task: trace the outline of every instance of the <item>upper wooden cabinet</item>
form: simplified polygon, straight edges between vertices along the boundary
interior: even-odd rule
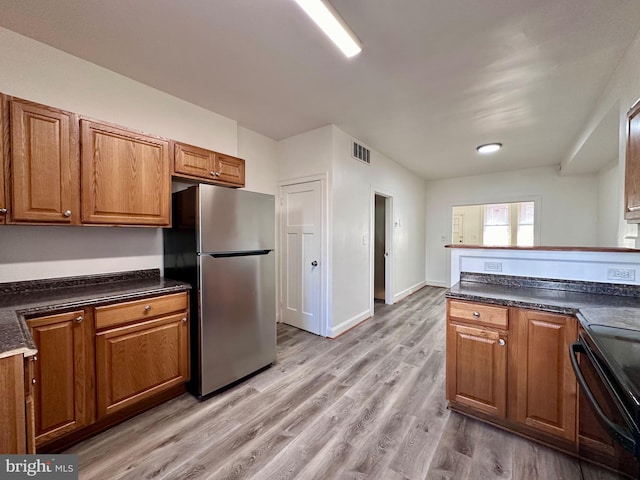
[[[5,95],[0,95],[0,224],[6,223],[7,214],[8,212],[7,201],[5,195],[5,186],[6,170],[8,170],[9,164],[9,159],[5,157],[5,153],[8,149],[9,136],[8,123],[5,117],[5,112],[8,112],[8,99]]]
[[[87,120],[81,120],[82,198],[82,223],[166,226],[170,224],[170,210],[171,178],[168,140],[135,132],[129,130]]]
[[[242,159],[218,153],[216,156],[216,167],[217,179],[220,181],[240,186],[244,186],[245,182],[245,161]]]
[[[215,152],[189,145],[175,142],[174,151],[174,173],[194,177],[198,177],[210,180],[214,180],[216,176],[215,165]]]
[[[640,223],[640,100],[631,109],[628,114],[627,148],[626,153],[625,188],[625,211],[624,216],[626,220],[632,223]]]
[[[79,184],[78,125],[76,115],[71,113],[12,98],[9,102],[10,116],[10,181],[11,203],[8,220],[10,222],[69,224],[79,224]]]
[[[175,142],[173,174],[177,176],[204,181],[211,183],[237,187],[243,187],[245,184],[245,161],[239,158],[226,155],[190,145]]]
[[[570,364],[569,345],[577,339],[577,319],[573,317],[525,309],[518,309],[519,316],[514,341],[516,345],[515,364],[515,375],[517,379],[514,393],[516,397],[516,406],[515,419],[526,426],[573,442],[576,438],[577,383]]]

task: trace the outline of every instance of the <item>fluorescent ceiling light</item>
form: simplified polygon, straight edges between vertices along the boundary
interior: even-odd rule
[[[350,29],[331,4],[326,0],[295,0],[300,6],[347,57],[351,57],[359,53],[362,49],[361,44],[355,35]]]
[[[488,154],[496,152],[502,148],[502,144],[500,143],[492,143],[488,144],[482,145],[476,148],[478,153],[483,154]]]

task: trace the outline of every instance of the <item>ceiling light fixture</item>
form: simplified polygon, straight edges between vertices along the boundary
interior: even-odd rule
[[[362,50],[362,46],[360,42],[332,5],[326,0],[294,0],[336,45],[343,52],[345,56],[349,58],[357,54]]]
[[[488,154],[496,152],[502,148],[502,144],[500,143],[489,143],[491,144],[486,144],[478,146],[476,149],[479,154]]]

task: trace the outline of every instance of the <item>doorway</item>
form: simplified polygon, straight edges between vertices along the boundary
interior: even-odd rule
[[[389,194],[374,189],[372,199],[371,256],[372,260],[371,305],[372,314],[375,313],[375,304],[393,304],[392,271],[392,252],[393,226],[392,203],[393,197]]]

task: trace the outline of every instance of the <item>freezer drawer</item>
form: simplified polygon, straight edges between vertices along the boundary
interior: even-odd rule
[[[199,255],[200,273],[198,290],[200,307],[198,341],[200,395],[206,395],[274,362],[276,358],[276,325],[275,270],[274,251],[259,255],[214,257],[210,255]]]

